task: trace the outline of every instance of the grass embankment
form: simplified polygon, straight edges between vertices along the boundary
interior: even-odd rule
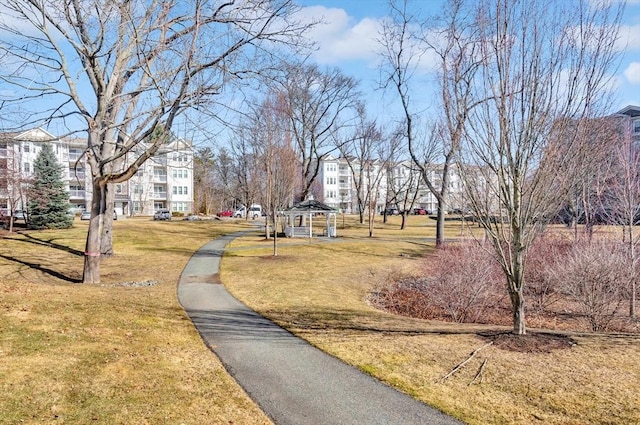
[[[53,423],[84,424],[265,424],[270,422],[226,372],[218,360],[205,346],[177,301],[176,283],[185,264],[195,250],[218,235],[243,228],[241,224],[231,225],[218,222],[154,222],[148,219],[130,219],[114,222],[115,256],[102,261],[102,286],[76,284],[80,280],[87,222],[76,221],[73,229],[5,235],[0,242],[0,424],[30,424]],[[131,281],[153,281],[156,285],[144,287],[116,286]]]
[[[310,241],[306,239],[290,240],[281,243],[278,257],[273,257],[271,243],[256,235],[234,240],[223,260],[221,278],[230,291],[253,308],[326,351],[426,402],[471,424],[621,424],[640,423],[640,336],[572,335],[576,345],[569,349],[540,353],[511,352],[492,346],[485,347],[460,372],[441,383],[441,378],[486,342],[477,332],[499,329],[491,326],[448,324],[398,317],[378,311],[367,304],[366,296],[379,281],[391,273],[410,272],[421,258],[433,249],[434,222],[424,217],[411,217],[409,229],[398,231],[399,217],[392,217],[388,225],[379,224],[370,240],[367,229],[349,221],[345,230],[338,226],[339,238],[331,242]],[[447,231],[449,236],[464,235],[459,223],[449,222]],[[481,376],[474,380],[486,360]]]

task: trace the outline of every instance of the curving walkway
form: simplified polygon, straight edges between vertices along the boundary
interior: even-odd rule
[[[384,424],[394,425],[411,424],[458,425],[462,423],[390,387],[314,347],[251,310],[230,295],[219,281],[218,274],[220,260],[227,243],[244,232],[218,238],[201,247],[192,257],[182,273],[178,287],[178,298],[205,342],[221,360],[227,370],[270,418],[278,425],[363,424],[371,425]]]

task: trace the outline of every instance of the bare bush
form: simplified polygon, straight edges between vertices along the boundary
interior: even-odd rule
[[[525,295],[528,307],[537,313],[542,313],[548,310],[552,306],[562,299],[562,295],[561,290],[558,285],[558,281],[555,277],[553,271],[558,263],[564,262],[564,258],[571,247],[572,242],[568,240],[550,237],[541,237],[529,249],[525,274],[527,285],[525,289]]]
[[[475,243],[449,246],[438,252],[426,271],[430,275],[426,278],[433,304],[437,306],[452,320],[456,322],[482,322],[488,310],[496,306],[498,301],[501,297],[500,272],[495,262],[488,253]]]
[[[429,257],[423,271],[423,277],[396,277],[380,287],[370,298],[372,304],[391,312],[420,318],[441,319],[458,322],[486,322],[490,311],[501,302],[502,294],[497,266],[486,251],[476,244],[457,244],[438,251],[435,255]]]
[[[380,284],[376,291],[372,292],[369,297],[369,301],[375,306],[395,314],[418,318],[429,319],[441,317],[441,313],[433,305],[428,294],[426,279],[420,277],[404,276],[392,276],[387,281]]]
[[[558,262],[553,268],[553,274],[566,295],[575,302],[588,322],[592,331],[605,331],[609,329],[624,298],[624,290],[629,286],[629,282],[632,277],[625,248],[621,244],[610,241],[594,241],[590,243],[577,243],[573,245],[563,262]]]

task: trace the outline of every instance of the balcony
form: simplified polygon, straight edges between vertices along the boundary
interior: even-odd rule
[[[84,190],[69,190],[69,197],[72,198],[77,198],[84,199],[86,194],[86,191]]]
[[[153,177],[153,181],[156,182],[167,182],[167,175],[165,174],[159,175],[161,174],[154,174]]]
[[[165,191],[163,192],[153,192],[152,196],[150,197],[155,200],[162,199],[166,199],[167,197],[167,192]]]
[[[69,175],[69,179],[72,180],[84,180],[86,177],[86,173],[82,171],[83,172],[75,172],[72,170],[70,170]]]

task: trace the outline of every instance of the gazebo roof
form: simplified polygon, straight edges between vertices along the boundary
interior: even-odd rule
[[[303,213],[320,212],[336,212],[337,210],[319,201],[311,199],[307,199],[297,204],[290,208],[284,210],[284,212],[299,212]]]

